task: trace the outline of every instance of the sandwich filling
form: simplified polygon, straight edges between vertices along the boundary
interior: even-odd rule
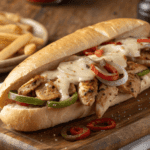
[[[95,47],[84,51],[77,55],[73,55],[68,58],[59,64],[55,70],[48,70],[37,75],[19,88],[15,93],[11,92],[9,98],[14,100],[14,103],[16,100],[18,104],[23,105],[30,106],[35,103],[29,103],[30,99],[33,101],[37,99],[44,102],[39,104],[37,103],[34,105],[49,106],[47,107],[59,106],[59,108],[64,107],[71,105],[77,101],[80,101],[83,105],[92,106],[95,102],[96,106],[96,115],[100,118],[109,107],[111,103],[119,93],[130,94],[135,98],[141,91],[141,83],[142,77],[150,72],[147,66],[131,61],[130,58],[135,58],[143,60],[150,60],[149,53],[149,42],[143,42],[139,43],[136,38],[131,38],[130,38],[107,42]],[[20,101],[25,98],[28,97],[28,101]],[[14,94],[18,94],[14,99]]]

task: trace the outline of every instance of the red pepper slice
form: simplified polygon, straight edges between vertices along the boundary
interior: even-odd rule
[[[139,43],[144,42],[150,42],[150,39],[137,39],[138,44]]]
[[[118,45],[122,45],[122,43],[121,42],[117,42],[114,44]]]
[[[101,48],[100,50],[96,50],[95,53],[95,54],[97,57],[101,57],[104,52]]]
[[[101,44],[101,45],[114,44],[116,43],[114,42],[105,42]]]
[[[86,49],[92,51],[93,52],[98,49],[96,48],[99,46],[94,46],[96,47],[93,47],[89,49]]]
[[[90,129],[85,126],[81,125],[76,127],[72,126],[67,126],[62,129],[61,134],[65,139],[71,141],[80,140],[85,138],[89,136],[90,134]],[[75,129],[79,129],[79,133],[78,135],[78,131],[75,131]],[[68,134],[68,131],[70,131],[71,135]],[[80,131],[84,130],[83,131],[83,132]]]
[[[100,45],[114,44],[117,45],[122,45],[122,43],[120,42],[105,42]]]
[[[119,78],[119,74],[117,70],[112,66],[110,64],[106,63],[107,64],[103,67],[109,72],[114,74],[110,75],[107,75],[102,73],[97,70],[93,64],[91,64],[91,69],[96,75],[105,80],[111,81],[115,81],[116,80]]]
[[[76,127],[71,127],[70,129],[70,133],[73,135],[79,135],[76,139],[76,140],[80,140],[85,138],[90,135],[90,129],[84,126],[74,126]]]
[[[70,128],[70,132],[72,135],[76,135],[82,133],[83,133],[83,128],[76,126]]]
[[[87,55],[86,56],[94,54],[94,53],[97,49],[97,46],[96,46],[94,47],[93,47],[89,49],[83,51],[83,55]]]
[[[107,63],[106,63],[104,67],[108,72],[112,73],[116,73],[117,75],[118,72],[114,67]]]
[[[29,106],[30,104],[25,103],[21,102],[15,101],[18,105],[25,106]]]
[[[12,100],[13,99],[6,99],[5,103],[6,102],[5,106],[6,105],[10,103],[17,103],[19,105],[24,106],[28,106],[29,104],[24,103]]]
[[[107,130],[112,129],[116,127],[116,124],[114,120],[110,118],[102,118],[100,119],[96,119],[87,124],[87,127],[92,130],[94,131]],[[98,125],[101,124],[103,125]]]

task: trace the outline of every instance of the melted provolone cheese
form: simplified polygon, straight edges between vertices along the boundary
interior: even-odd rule
[[[68,90],[71,82],[72,83],[77,84],[78,82],[83,81],[92,80],[95,76],[95,75],[89,66],[94,62],[87,57],[82,57],[78,59],[79,60],[64,62],[60,63],[57,69],[58,70],[52,71],[47,71],[41,74],[41,75],[45,77],[49,80],[51,80],[57,78],[57,79],[54,83],[57,87],[59,91],[61,94],[61,100],[64,100],[68,98],[69,96]]]
[[[122,45],[109,44],[97,47],[99,48],[97,49],[103,49],[104,53],[101,57],[97,57],[96,55],[90,55],[87,57],[85,56],[77,58],[73,61],[61,62],[58,67],[57,70],[53,71],[45,71],[44,73],[40,74],[48,79],[48,80],[57,79],[54,83],[57,87],[59,91],[61,94],[61,101],[67,99],[69,96],[68,90],[70,85],[70,83],[78,84],[78,82],[83,81],[92,80],[95,76],[94,72],[91,70],[90,65],[95,62],[99,62],[104,59],[105,60],[109,62],[113,62],[125,68],[127,66],[127,62],[126,56],[132,57],[136,57],[140,56],[140,49],[145,47],[148,44],[146,43],[142,43],[142,44],[137,42],[137,39],[133,38],[126,38],[128,39],[123,39],[118,41],[122,43]]]
[[[120,65],[121,66],[125,68],[127,65],[126,60],[127,62],[127,60],[124,54],[120,53],[119,54],[113,53],[107,53],[103,54],[101,57],[97,57],[96,55],[89,55],[88,57],[92,60],[96,62],[99,62],[104,59],[105,60],[111,63],[112,62],[113,62]]]
[[[137,39],[133,38],[128,38],[126,39],[120,40],[121,44],[122,42],[122,47],[126,56],[133,57],[139,57],[140,55],[140,49],[144,48],[147,44],[148,43],[141,43],[137,42]]]
[[[116,42],[120,42],[122,43],[121,45],[109,44],[103,46],[99,46],[98,49],[102,49],[104,52],[104,54],[100,57],[95,56],[97,55],[89,55],[88,57],[92,60],[97,62],[102,60],[103,59],[107,60],[105,61],[113,62],[120,65],[121,66],[125,68],[127,65],[126,60],[127,62],[126,56],[133,57],[139,57],[140,55],[140,51],[141,49],[146,47],[148,43],[144,42],[140,43],[136,41],[138,40],[135,38],[126,38],[128,39],[124,39],[116,41]]]

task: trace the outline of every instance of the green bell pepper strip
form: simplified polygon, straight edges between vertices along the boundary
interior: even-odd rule
[[[61,108],[69,106],[73,104],[77,101],[78,97],[78,96],[77,92],[75,92],[72,97],[71,97],[66,100],[58,102],[54,101],[48,101],[47,103],[48,107],[59,108]]]
[[[11,91],[10,91],[8,95],[8,98],[16,101],[29,104],[36,105],[42,105],[46,102],[44,101],[43,101],[37,98],[31,97],[20,95],[18,95],[18,94]]]
[[[147,70],[145,70],[136,74],[139,76],[140,76],[140,77],[145,75],[149,73],[150,71],[148,68]]]

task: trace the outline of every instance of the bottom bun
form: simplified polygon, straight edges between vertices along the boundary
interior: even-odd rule
[[[95,105],[90,106],[86,106],[80,103],[81,102],[76,102],[76,103],[70,106],[63,108],[55,109],[57,108],[48,108],[47,106],[43,107],[36,108],[30,107],[22,106],[15,104],[9,104],[5,106],[2,110],[0,114],[0,118],[2,121],[4,123],[10,127],[16,130],[21,131],[35,131],[48,128],[63,123],[68,122],[72,120],[88,116],[95,113]],[[127,100],[133,96],[129,94],[123,94],[119,93],[119,95],[114,99],[110,105],[111,106],[122,102]],[[150,73],[142,77],[141,86],[141,92],[150,87]]]
[[[0,117],[3,123],[16,130],[21,131],[34,131],[47,128],[52,127],[56,125],[70,121],[75,119],[84,117],[92,114],[95,112],[94,109],[94,104],[92,107],[83,105],[79,102],[76,102],[76,103],[68,107],[56,109],[57,108],[48,108],[47,106],[39,108],[35,108],[22,106],[15,104],[9,104],[5,106],[4,107],[1,112],[0,115]]]

